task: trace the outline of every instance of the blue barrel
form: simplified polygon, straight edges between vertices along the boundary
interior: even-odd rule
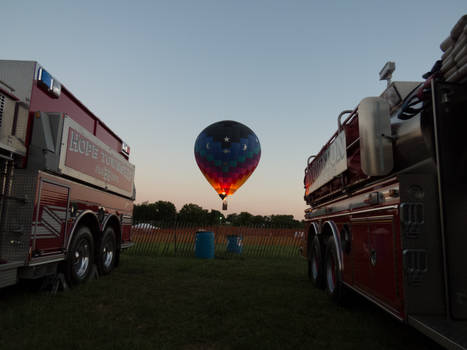
[[[227,252],[235,253],[240,254],[242,251],[242,237],[237,235],[228,235],[227,238],[228,242],[227,243]]]
[[[214,258],[214,233],[207,231],[199,231],[196,233],[195,246],[195,257],[200,258],[210,259]]]

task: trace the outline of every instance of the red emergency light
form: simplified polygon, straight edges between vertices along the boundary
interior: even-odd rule
[[[130,146],[124,142],[122,142],[122,146],[121,153],[125,154],[125,155],[129,156],[130,152]]]

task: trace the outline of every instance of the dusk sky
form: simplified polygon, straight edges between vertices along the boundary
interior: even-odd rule
[[[369,1],[221,1],[217,0],[117,1],[34,1],[2,1],[0,16],[3,29],[0,59],[35,60],[40,63],[131,147],[131,160],[136,166],[136,202],[165,200],[173,202],[179,211],[184,203],[195,203],[206,209],[221,209],[221,201],[199,170],[194,157],[194,143],[199,133],[208,125],[226,119],[239,121],[252,129],[261,141],[262,156],[256,171],[229,200],[229,213],[247,211],[255,215],[292,214],[298,219],[303,219],[304,202],[303,175],[308,156],[317,153],[337,128],[337,116],[342,110],[355,108],[363,97],[380,95],[387,84],[378,80],[380,68],[389,60],[397,62],[393,80],[419,81],[441,55],[440,45],[460,17],[467,12],[467,0]]]

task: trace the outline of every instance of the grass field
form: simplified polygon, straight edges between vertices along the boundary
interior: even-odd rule
[[[52,295],[42,292],[34,292],[18,286],[0,290],[0,349],[156,349],[437,349],[435,344],[409,327],[399,323],[379,309],[356,296],[352,297],[349,307],[333,305],[321,291],[313,289],[307,279],[305,261],[299,258],[274,259],[270,258],[247,258],[200,260],[194,258],[144,257],[123,255],[121,266],[109,276],[68,291]]]

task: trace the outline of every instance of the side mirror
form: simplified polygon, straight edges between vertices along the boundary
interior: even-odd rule
[[[364,173],[369,176],[383,176],[389,174],[393,168],[393,148],[391,135],[390,114],[390,107],[387,101],[379,97],[367,97],[361,101],[358,107],[358,116],[360,144],[361,167]]]

